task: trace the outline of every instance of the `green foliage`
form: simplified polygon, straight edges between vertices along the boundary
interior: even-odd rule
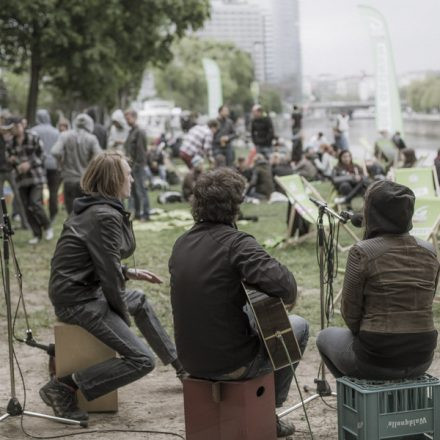
[[[221,74],[224,102],[229,105],[238,114],[245,112],[252,106],[252,96],[250,90],[250,85],[254,77],[252,61],[250,55],[239,49],[231,43],[221,43],[212,41],[193,38],[186,38],[175,44],[172,51],[174,56],[172,60],[162,68],[154,69],[156,88],[159,96],[174,101],[177,106],[202,113],[207,113],[207,89],[202,62],[203,57],[213,58],[218,64]]]
[[[405,94],[409,104],[413,110],[420,112],[440,111],[440,76],[433,76],[424,80],[414,81],[405,89]]]
[[[5,2],[0,9],[0,58],[2,65],[16,72],[30,71],[36,78],[43,77],[45,84],[50,84],[63,93],[66,102],[78,107],[93,103],[111,105],[123,96],[130,97],[137,91],[142,74],[147,62],[157,63],[171,59],[171,44],[184,35],[187,30],[199,28],[209,13],[209,0],[77,0],[73,2],[58,0],[22,0]]]
[[[281,98],[279,92],[274,88],[266,85],[261,88],[260,95],[260,103],[263,107],[268,112],[272,111],[276,113],[282,113],[282,105]]]

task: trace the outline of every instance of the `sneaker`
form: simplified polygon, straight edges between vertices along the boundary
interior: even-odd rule
[[[346,198],[342,196],[341,197],[337,197],[334,199],[334,203],[337,205],[345,204],[346,202]]]
[[[293,435],[295,431],[295,427],[293,423],[281,420],[280,420],[277,415],[276,425],[277,431],[277,437],[280,438],[288,436]]]
[[[67,385],[64,384],[53,378],[39,390],[40,396],[44,402],[53,409],[55,416],[79,421],[88,420],[88,413],[79,408],[76,396],[76,391]]]
[[[39,243],[40,242],[40,238],[38,237],[34,237],[28,241],[28,244],[33,245],[35,245]]]
[[[45,239],[48,240],[48,241],[53,239],[54,237],[54,232],[52,227],[48,227],[50,228],[46,229],[45,234]]]

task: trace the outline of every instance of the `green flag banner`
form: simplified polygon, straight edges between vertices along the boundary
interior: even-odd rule
[[[220,70],[217,63],[213,59],[207,58],[202,59],[207,84],[208,94],[208,114],[210,118],[215,118],[218,112],[218,108],[223,104],[222,87],[221,79]]]
[[[373,49],[375,65],[376,91],[376,127],[379,132],[385,130],[390,133],[398,131],[403,135],[403,127],[400,100],[397,84],[392,49],[386,22],[383,16],[375,9],[368,6],[358,5],[361,15],[365,18],[369,31]]]

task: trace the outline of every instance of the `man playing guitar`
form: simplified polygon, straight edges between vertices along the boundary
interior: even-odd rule
[[[216,380],[239,380],[255,377],[271,371],[272,367],[269,357],[246,310],[246,296],[242,282],[273,297],[281,298],[288,304],[294,304],[297,296],[296,282],[290,271],[267,253],[253,237],[236,229],[235,221],[245,188],[245,181],[239,174],[228,168],[220,168],[202,175],[196,183],[191,203],[195,225],[175,242],[169,264],[171,279],[171,298],[173,310],[176,346],[179,358],[187,372],[194,377]],[[293,375],[292,367],[288,366],[274,372],[276,407],[281,407],[287,398]],[[301,317],[292,314],[289,319],[301,351],[305,350],[308,339],[308,323]],[[293,424],[277,419],[277,433],[279,437],[290,435],[295,431]]]

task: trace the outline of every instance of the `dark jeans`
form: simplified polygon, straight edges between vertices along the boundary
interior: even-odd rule
[[[58,193],[59,187],[61,183],[61,176],[59,171],[55,169],[47,169],[46,172],[47,183],[49,192],[49,213],[50,221],[53,221],[56,216],[58,212]]]
[[[148,193],[145,185],[145,181],[147,176],[144,167],[140,165],[135,164],[132,168],[132,174],[134,181],[132,185],[131,192],[134,204],[135,218],[149,218],[149,202]]]
[[[27,228],[27,221],[25,211],[13,173],[10,171],[0,171],[0,197],[4,197],[4,186],[5,182],[8,182],[13,193],[14,198],[13,200],[13,214],[18,213],[21,219],[21,225],[23,228]],[[0,208],[0,213],[3,214],[1,210]],[[15,212],[14,208],[15,208],[17,212]]]
[[[19,189],[20,198],[23,204],[28,222],[34,236],[41,239],[43,230],[50,228],[50,222],[46,214],[43,204],[43,185],[33,185],[21,187]]]
[[[355,337],[349,329],[334,327],[330,327],[323,330],[318,334],[316,342],[317,347],[325,364],[334,377],[338,378],[344,376],[354,377],[359,379],[382,380],[394,380],[419,376],[426,372],[432,361],[414,367],[396,368],[385,368],[359,361],[356,357],[353,348]]]
[[[120,316],[111,309],[106,299],[103,295],[99,299],[68,307],[56,307],[55,312],[58,318],[64,322],[81,326],[109,347],[117,351],[120,357],[110,359],[74,373],[74,378],[87,400],[92,400],[130,383],[144,376],[154,369],[155,363],[154,356],[150,348],[131,330]],[[139,291],[126,291],[125,299],[129,313],[133,316],[137,326],[151,347],[165,365],[177,359],[175,347],[160,323],[154,311],[143,293]]]
[[[273,371],[272,365],[263,343],[261,343],[259,351],[256,357],[247,365],[231,373],[213,377],[207,377],[207,379],[224,381],[233,380],[242,380],[257,377]],[[275,393],[276,407],[281,407],[287,398],[290,387],[293,377],[293,372],[290,366],[274,372],[275,388]],[[296,315],[291,315],[289,318],[293,331],[298,342],[301,353],[304,353],[308,341],[309,333],[309,326],[307,321],[301,317]],[[251,315],[250,321],[253,328],[256,324]],[[298,365],[298,363],[294,365],[295,370]]]
[[[343,182],[338,185],[338,193],[345,197],[347,203],[349,203],[358,195],[362,195],[365,191],[367,187],[369,182],[367,178],[363,178],[358,182]]]
[[[81,197],[85,195],[82,190],[80,184],[80,182],[64,182],[64,201],[66,210],[69,216],[73,209],[73,203],[74,199]]]

